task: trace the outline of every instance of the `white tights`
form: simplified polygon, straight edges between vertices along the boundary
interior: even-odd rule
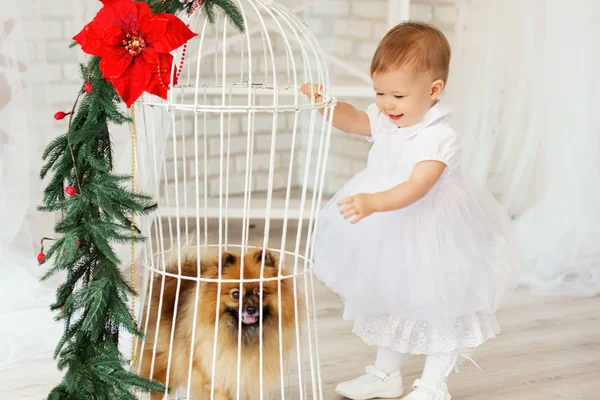
[[[456,353],[437,353],[435,354],[427,355],[423,372],[421,379],[428,382],[435,383],[442,383],[446,382],[447,378],[450,374],[455,366],[457,359]]]
[[[384,372],[390,374],[398,370],[405,361],[407,356],[406,354],[401,353],[393,351],[386,347],[379,346],[377,352],[375,366]],[[367,374],[359,378],[366,383],[374,382],[380,378]]]

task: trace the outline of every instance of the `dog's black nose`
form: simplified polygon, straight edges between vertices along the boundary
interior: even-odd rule
[[[253,315],[257,314],[257,308],[253,306],[248,306],[246,309],[246,313],[250,315]]]

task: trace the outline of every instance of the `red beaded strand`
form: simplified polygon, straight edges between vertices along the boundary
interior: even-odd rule
[[[176,80],[179,81],[183,68],[185,60],[187,53],[187,42],[183,46],[182,54],[182,58],[176,73]],[[203,2],[203,0],[195,0],[193,4],[188,13],[188,17],[191,17]],[[163,88],[168,89],[167,85],[165,85],[162,79],[161,75],[160,66],[159,62],[157,74],[158,72],[159,81]],[[162,5],[167,1],[163,0]]]

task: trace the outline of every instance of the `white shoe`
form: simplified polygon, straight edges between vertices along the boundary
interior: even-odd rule
[[[432,383],[417,379],[413,385],[414,391],[404,398],[404,400],[451,400],[446,383]]]
[[[402,396],[403,392],[403,384],[402,377],[399,370],[389,374],[381,370],[374,366],[367,366],[366,373],[377,378],[374,382],[365,382],[359,378],[349,381],[341,383],[335,389],[337,394],[353,400],[366,400],[380,398],[398,398]]]

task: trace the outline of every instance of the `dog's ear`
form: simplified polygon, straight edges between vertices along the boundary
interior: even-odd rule
[[[274,253],[269,250],[265,250],[264,253],[264,263],[265,267],[277,268],[278,260]],[[262,263],[263,256],[263,252],[262,250],[258,250],[255,255],[255,259],[259,264]]]
[[[219,267],[221,267],[221,270],[225,270],[226,268],[237,264],[238,259],[236,255],[228,252],[222,252],[220,261],[218,256],[211,257],[204,262],[202,267],[204,272],[201,273],[214,278],[219,275]]]
[[[226,268],[226,267],[235,265],[238,261],[238,257],[234,254],[229,252],[224,251],[222,255],[222,268]]]

